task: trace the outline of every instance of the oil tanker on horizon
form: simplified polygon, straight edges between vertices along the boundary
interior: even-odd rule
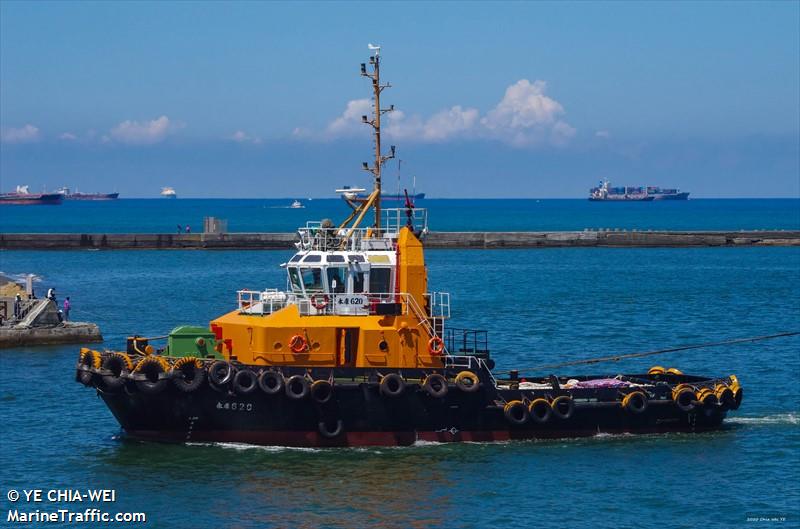
[[[448,442],[591,436],[601,433],[696,432],[720,428],[729,410],[739,409],[744,393],[736,376],[698,376],[656,366],[645,372],[569,376],[549,374],[552,366],[496,373],[485,330],[450,327],[450,293],[430,291],[422,240],[428,231],[426,211],[407,199],[404,208],[386,209],[381,206],[381,173],[383,164],[394,156],[394,146],[385,155],[381,149],[381,109],[380,48],[370,46],[375,52],[360,72],[372,82],[374,110],[371,122],[375,144],[374,161],[367,169],[374,176],[374,188],[363,202],[352,202],[350,215],[338,225],[327,219],[309,222],[298,230],[297,252],[284,263],[286,289],[238,290],[234,309],[203,326],[177,326],[167,336],[148,338],[132,335],[123,350],[102,352],[81,348],[74,376],[78,382],[95,389],[130,439],[175,442],[231,442],[286,446],[410,445],[420,440]],[[520,313],[518,329],[501,329],[504,338],[512,333],[530,334],[529,322]],[[474,288],[494,289],[484,278],[475,278]],[[508,299],[508,308],[525,301]],[[167,343],[157,348],[153,345],[163,338]]]
[[[669,189],[651,186],[623,187],[610,187],[608,180],[602,180],[598,187],[590,188],[589,201],[643,201],[666,200],[688,200],[690,192],[682,192],[678,189],[673,188]]]
[[[60,205],[63,200],[63,196],[59,193],[30,193],[28,185],[19,185],[14,192],[0,193],[0,205]]]
[[[102,201],[114,200],[118,199],[119,195],[117,192],[111,193],[85,193],[77,190],[73,192],[68,187],[63,187],[57,190],[58,193],[62,194],[65,200],[79,200]]]

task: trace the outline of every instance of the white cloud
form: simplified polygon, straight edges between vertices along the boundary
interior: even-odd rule
[[[175,129],[181,126],[170,122],[167,116],[162,115],[158,118],[153,120],[142,122],[127,120],[120,123],[110,131],[110,138],[119,142],[128,144],[139,145],[153,144],[164,140],[169,133]]]
[[[481,117],[479,110],[459,105],[438,112],[427,118],[417,115],[407,115],[399,110],[386,115],[385,135],[390,138],[415,140],[426,142],[440,142],[461,138],[483,138],[501,141],[521,147],[543,144],[564,145],[575,135],[576,130],[561,118],[565,112],[561,104],[545,94],[547,84],[543,81],[530,82],[524,78],[507,88],[503,97],[494,108]],[[348,102],[344,112],[327,126],[324,137],[328,139],[363,134],[362,114],[371,117],[372,102],[368,99],[359,99]],[[304,129],[295,129],[293,135],[301,139],[315,136]]]
[[[472,130],[479,121],[479,110],[472,108],[462,109],[461,105],[456,105],[445,111],[440,111],[428,119],[423,130],[423,138],[434,141],[441,141],[461,134]]]
[[[361,131],[363,126],[361,116],[370,114],[372,105],[370,99],[349,100],[343,113],[329,124],[326,131],[328,137],[336,137],[349,136],[357,133]]]
[[[595,132],[595,136],[601,138],[609,138],[611,135],[609,131],[607,130],[598,130]]]
[[[262,143],[261,137],[254,137],[249,135],[241,130],[237,130],[234,134],[229,137],[230,140],[241,143],[249,143],[258,144]]]
[[[60,135],[59,134],[59,139],[67,141],[73,141],[77,139],[76,135],[70,132],[65,132]]]
[[[38,141],[41,137],[40,130],[36,127],[30,124],[27,124],[19,128],[6,128],[0,129],[0,140],[4,143],[30,143]]]
[[[538,80],[532,83],[525,78],[507,88],[503,98],[485,117],[481,119],[481,123],[492,136],[509,142],[514,145],[523,146],[549,141],[557,145],[561,145],[575,134],[575,129],[557,118],[564,113],[563,105],[545,95],[546,82]]]
[[[386,130],[387,137],[399,139],[417,139],[432,142],[440,142],[457,137],[471,134],[479,122],[479,110],[471,108],[466,108],[456,105],[447,110],[443,110],[424,120],[418,116],[407,117],[401,110],[390,113]]]

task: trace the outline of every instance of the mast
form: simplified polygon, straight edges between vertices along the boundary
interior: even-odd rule
[[[380,105],[380,97],[382,90],[392,86],[388,83],[382,86],[380,82],[380,47],[369,44],[368,48],[376,53],[368,58],[373,72],[367,72],[366,63],[361,63],[361,76],[367,77],[372,80],[374,105],[373,110],[373,115],[371,120],[364,114],[361,121],[372,126],[375,149],[375,163],[371,167],[367,161],[362,164],[363,169],[372,173],[374,178],[373,198],[372,203],[375,215],[374,224],[376,235],[381,236],[381,189],[382,183],[381,179],[382,167],[386,161],[395,157],[395,146],[391,146],[389,154],[384,156],[381,151],[381,116],[385,113],[394,111],[394,104],[383,110]]]

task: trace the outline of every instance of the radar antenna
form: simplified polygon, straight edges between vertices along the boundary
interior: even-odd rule
[[[364,203],[366,208],[370,201],[375,213],[374,229],[379,236],[382,228],[381,215],[381,189],[382,183],[381,178],[382,168],[385,162],[395,157],[395,146],[390,146],[388,155],[383,155],[381,149],[381,116],[386,113],[394,111],[394,104],[386,108],[381,108],[380,101],[381,92],[392,85],[388,83],[382,85],[380,81],[380,46],[369,43],[368,48],[376,53],[368,58],[372,71],[368,73],[366,64],[361,64],[361,76],[367,77],[372,80],[374,106],[371,120],[366,115],[362,115],[362,122],[369,125],[373,128],[373,137],[375,149],[375,161],[371,166],[367,161],[362,164],[363,169],[373,174],[374,178],[374,187],[371,199]]]

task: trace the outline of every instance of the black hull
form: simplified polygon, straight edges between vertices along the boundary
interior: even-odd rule
[[[257,389],[248,395],[237,395],[229,388],[213,387],[207,383],[192,393],[183,393],[171,384],[158,394],[141,393],[130,379],[124,388],[111,392],[105,391],[98,375],[91,384],[97,385],[101,396],[130,438],[169,442],[230,442],[267,445],[313,447],[324,446],[409,445],[419,441],[456,442],[463,441],[482,442],[521,439],[582,437],[605,433],[697,432],[720,428],[726,413],[722,407],[706,408],[698,407],[689,412],[681,411],[669,397],[666,388],[654,394],[644,412],[634,413],[621,407],[616,389],[539,391],[500,389],[484,384],[477,392],[467,393],[451,384],[445,397],[431,397],[417,384],[410,384],[400,397],[389,397],[381,394],[377,383],[355,382],[335,384],[332,398],[322,405],[309,397],[294,401],[283,392],[270,396]],[[529,415],[523,424],[513,424],[505,417],[503,403],[515,400],[530,400],[540,396],[551,399],[559,395],[569,395],[575,399],[574,411],[569,418],[550,417],[544,422],[537,422]]]

